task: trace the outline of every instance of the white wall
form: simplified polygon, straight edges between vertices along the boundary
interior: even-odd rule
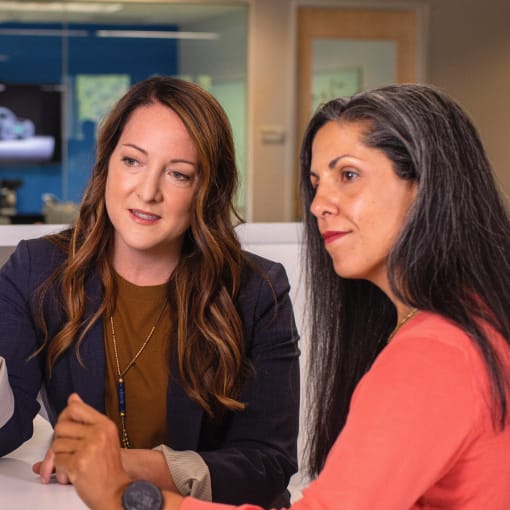
[[[252,172],[247,217],[248,221],[292,221],[297,176],[293,160],[298,150],[293,141],[296,79],[296,63],[300,56],[295,53],[295,10],[299,5],[397,8],[408,7],[417,8],[423,16],[418,25],[425,30],[418,43],[424,46],[418,58],[418,73],[422,81],[437,85],[456,98],[470,114],[479,130],[504,191],[510,196],[510,161],[508,157],[508,119],[510,115],[510,2],[506,0],[492,0],[485,2],[478,0],[251,0],[248,95],[250,119],[248,133],[251,149],[249,164]],[[262,144],[261,129],[272,126],[279,128],[287,135],[284,144]]]
[[[428,75],[429,81],[443,88],[460,102],[470,115],[478,129],[506,196],[510,196],[510,160],[508,156],[510,105],[510,4],[507,0],[492,0],[484,2],[477,0],[427,0],[430,7],[430,23]]]

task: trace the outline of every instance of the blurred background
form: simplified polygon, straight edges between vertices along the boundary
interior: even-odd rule
[[[366,0],[249,0],[213,1],[72,0],[64,1],[0,1],[0,223],[65,223],[72,220],[91,172],[97,127],[106,112],[131,84],[154,74],[169,74],[196,82],[214,94],[225,108],[233,127],[241,179],[237,202],[243,218],[253,222],[299,221],[297,154],[304,126],[315,108],[327,99],[394,82],[426,82],[441,87],[461,103],[477,125],[505,194],[510,192],[510,168],[507,157],[510,78],[510,3],[505,0]]]

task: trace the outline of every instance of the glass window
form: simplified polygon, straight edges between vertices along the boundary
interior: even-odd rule
[[[227,112],[233,128],[241,177],[238,205],[242,213],[245,207],[246,162],[246,70],[248,6],[232,4],[180,4],[156,2],[125,2],[117,0],[110,2],[89,2],[77,1],[53,2],[0,1],[0,187],[15,187],[16,205],[3,215],[0,203],[0,216],[9,216],[12,223],[31,222],[41,214],[44,193],[63,201],[79,202],[92,168],[97,124],[125,90],[132,84],[154,74],[167,74],[182,77],[198,83],[215,95]],[[24,148],[35,138],[40,142],[53,140],[52,154],[46,157],[30,155]],[[12,125],[26,135],[7,140],[7,125]],[[6,108],[12,122],[2,119],[2,108]],[[30,125],[34,132],[30,138]]]

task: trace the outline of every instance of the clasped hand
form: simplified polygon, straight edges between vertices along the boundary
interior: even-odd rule
[[[54,429],[54,440],[43,461],[34,464],[33,469],[40,476],[42,483],[48,483],[53,472],[60,483],[72,483],[80,496],[90,508],[97,509],[107,508],[111,509],[120,508],[120,495],[124,487],[131,480],[122,465],[117,429],[114,423],[105,416],[83,402],[77,394],[72,394],[68,400],[68,406],[61,414]]]

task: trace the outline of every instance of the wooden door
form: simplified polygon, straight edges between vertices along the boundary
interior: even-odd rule
[[[417,15],[415,10],[358,9],[325,7],[320,8],[303,6],[298,8],[297,19],[297,104],[296,108],[297,116],[296,146],[298,154],[304,131],[312,113],[312,91],[313,57],[312,46],[316,40],[331,40],[385,42],[391,41],[395,49],[394,74],[389,81],[395,83],[412,82],[416,81],[417,69]],[[301,215],[299,200],[296,200],[296,219],[300,219]],[[299,168],[297,155],[296,160],[296,169]]]

